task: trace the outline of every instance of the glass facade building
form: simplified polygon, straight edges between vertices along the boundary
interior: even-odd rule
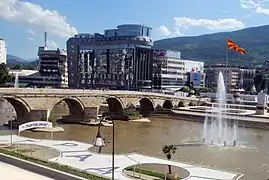
[[[150,37],[151,32],[151,28],[140,25],[121,25],[114,29],[109,29],[104,31],[104,34],[96,34],[92,35],[88,34],[80,34],[70,38],[67,42],[68,63],[69,71],[69,87],[74,88],[99,88],[122,89],[132,89],[136,90],[141,89],[147,89],[153,87],[151,82],[152,78],[153,43]]]

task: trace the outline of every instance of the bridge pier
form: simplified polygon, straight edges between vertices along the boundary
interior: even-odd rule
[[[97,119],[98,115],[98,110],[99,110],[98,106],[94,106],[92,107],[84,107],[84,120],[88,121],[89,120],[93,119]]]
[[[30,113],[30,121],[38,121],[42,120],[47,121],[49,117],[49,110],[31,110]]]

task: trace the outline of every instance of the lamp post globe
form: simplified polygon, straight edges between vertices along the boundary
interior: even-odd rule
[[[101,134],[102,133],[98,132],[95,140],[93,145],[96,147],[101,147],[105,146],[105,144],[104,140],[101,136]]]

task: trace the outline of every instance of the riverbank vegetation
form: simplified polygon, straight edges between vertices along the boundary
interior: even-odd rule
[[[52,124],[52,125],[54,128],[57,124],[57,118],[55,117],[49,117],[48,119]]]
[[[124,115],[130,117],[128,118],[134,120],[137,119],[141,119],[142,117],[142,115],[140,113],[133,104],[128,104],[125,110],[124,111]]]
[[[89,173],[85,171],[81,171],[66,165],[62,165],[54,162],[50,162],[36,158],[28,156],[27,156],[24,154],[13,149],[12,150],[4,148],[0,148],[0,153],[15,157],[20,159],[24,160],[41,165],[57,170],[71,174],[84,178],[94,180],[108,180],[108,178],[106,178],[99,176],[96,174]]]

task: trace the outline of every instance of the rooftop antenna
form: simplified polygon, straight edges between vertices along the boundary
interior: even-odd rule
[[[44,47],[46,50],[47,46],[47,32],[44,32]]]

